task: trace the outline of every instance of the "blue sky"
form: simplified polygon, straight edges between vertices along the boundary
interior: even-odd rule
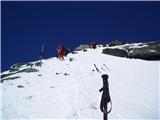
[[[90,41],[95,40],[98,42],[106,42],[117,39],[128,42],[143,42],[156,40],[160,40],[160,2],[116,2],[112,1],[100,2],[57,2],[53,1],[49,2],[26,2],[22,1],[6,2],[2,1],[1,4],[1,36],[2,66],[1,70],[3,71],[9,69],[12,64],[19,62],[25,62],[34,61],[39,59],[39,54],[42,44],[46,45],[45,46],[45,58],[53,57],[56,56],[56,46],[62,44],[72,50],[81,44],[88,44]]]

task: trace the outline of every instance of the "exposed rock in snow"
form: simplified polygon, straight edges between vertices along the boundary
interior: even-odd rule
[[[88,49],[89,47],[89,45],[81,45],[75,49],[75,51],[79,51]]]
[[[154,41],[156,42],[140,43],[128,44],[111,47],[108,47],[103,50],[103,53],[106,54],[122,57],[133,58],[135,58],[147,60],[160,60],[160,42],[158,41]]]

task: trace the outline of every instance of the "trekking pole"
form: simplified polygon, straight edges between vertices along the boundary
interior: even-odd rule
[[[97,71],[98,72],[102,74],[100,70],[99,70],[95,64],[94,65]]]
[[[103,114],[103,120],[108,120],[108,113],[107,112]],[[106,107],[106,109],[107,109],[107,108]]]
[[[42,45],[42,48],[40,54],[40,61],[41,63],[44,56],[44,45]]]
[[[111,71],[104,63],[103,65],[111,72]]]

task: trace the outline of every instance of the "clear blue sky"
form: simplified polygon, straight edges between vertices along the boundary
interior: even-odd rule
[[[2,59],[2,71],[9,69],[9,67],[15,63],[19,62],[23,62],[34,61],[39,59],[39,54],[42,44],[46,45],[45,46],[45,58],[56,56],[56,46],[62,44],[72,50],[79,45],[83,43],[88,44],[91,40],[95,40],[98,42],[107,42],[116,39],[122,40],[128,42],[143,42],[156,40],[160,40],[160,2],[113,2],[115,1],[107,2],[53,2],[55,1],[49,2],[26,2],[22,1],[6,2],[2,1],[1,4],[1,25]]]

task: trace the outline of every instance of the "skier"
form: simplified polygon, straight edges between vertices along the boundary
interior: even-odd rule
[[[96,47],[96,41],[93,41],[90,43],[93,49],[97,48]]]
[[[107,106],[107,105],[110,101],[111,103],[111,100],[109,90],[108,75],[106,74],[104,74],[101,76],[103,80],[103,86],[99,91],[99,92],[103,91],[101,99],[100,108],[100,109],[104,114],[104,118],[102,119],[107,120],[108,120],[108,114],[111,110],[111,108],[109,112],[108,113]]]

